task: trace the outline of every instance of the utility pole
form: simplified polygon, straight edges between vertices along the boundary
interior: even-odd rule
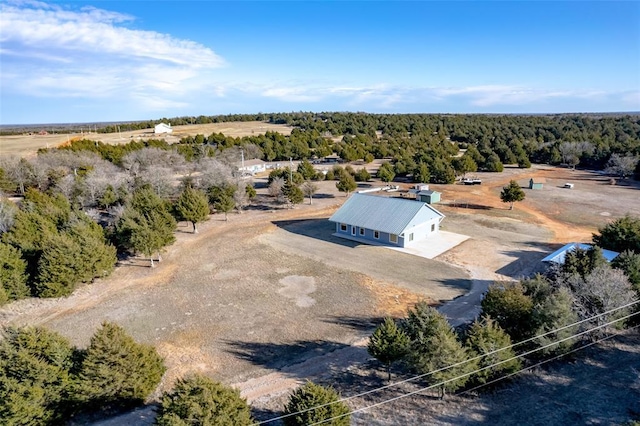
[[[293,169],[292,162],[292,157],[290,157],[290,184],[293,184],[292,179],[292,167]]]

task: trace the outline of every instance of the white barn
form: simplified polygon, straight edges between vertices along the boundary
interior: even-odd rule
[[[165,134],[172,133],[172,128],[170,124],[162,123],[160,123],[155,126],[154,130],[154,134]]]

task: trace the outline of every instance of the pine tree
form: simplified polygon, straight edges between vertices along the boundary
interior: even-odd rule
[[[308,381],[305,385],[297,389],[290,397],[284,411],[284,415],[298,413],[284,418],[283,422],[285,426],[305,426],[322,422],[322,424],[333,426],[348,426],[350,422],[349,408],[346,404],[339,402],[340,396],[333,388],[321,386]]]
[[[197,233],[197,229],[196,224],[207,219],[209,214],[209,206],[207,196],[202,192],[189,186],[188,186],[181,194],[174,206],[174,210],[179,221],[180,220],[190,221],[193,226],[193,233]]]
[[[56,234],[50,238],[46,248],[43,250],[42,255],[38,263],[37,277],[34,286],[35,294],[40,297],[59,297],[71,295],[78,281],[78,274],[83,272],[84,265],[77,255],[81,250],[79,244],[66,234]]]
[[[562,328],[578,321],[578,315],[573,309],[573,305],[575,300],[570,291],[566,287],[561,287],[554,292],[539,306],[534,309],[534,316],[536,320],[540,325],[539,329],[534,333],[538,336],[553,330],[563,329],[543,337],[536,338],[536,343],[541,346],[545,346],[554,342],[560,342],[541,351],[545,354],[559,354],[568,352],[575,343],[575,339],[560,341],[574,335],[580,326],[575,326]]]
[[[126,407],[138,404],[144,400],[158,385],[166,369],[163,361],[152,346],[136,343],[125,331],[122,327],[112,323],[105,322],[94,334],[87,349],[79,371],[77,383],[74,394],[80,403],[89,408]]]
[[[410,342],[408,336],[398,327],[393,319],[385,317],[385,321],[377,327],[370,338],[367,348],[369,354],[385,365],[388,375],[388,380],[391,380],[391,365],[395,362],[400,360],[406,356],[408,352]]]
[[[246,426],[254,424],[251,418],[250,408],[237,389],[231,388],[200,375],[193,375],[177,381],[172,392],[164,394],[161,405],[155,424],[162,426],[216,425],[221,426]]]
[[[510,203],[510,210],[512,210],[515,202],[525,200],[525,194],[516,181],[511,180],[509,185],[505,186],[502,191],[500,195],[502,202]]]
[[[486,383],[496,377],[518,371],[521,367],[520,361],[515,356],[514,350],[510,347],[512,343],[508,334],[493,320],[489,317],[485,317],[480,321],[476,320],[468,331],[466,344],[471,350],[474,353],[481,357],[478,362],[478,367],[479,371],[473,375],[473,380],[481,384]]]

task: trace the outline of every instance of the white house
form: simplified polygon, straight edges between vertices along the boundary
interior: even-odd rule
[[[249,174],[254,175],[254,174],[266,171],[267,163],[262,160],[258,159],[253,159],[251,160],[247,160],[242,163],[238,164],[238,170],[244,174]]]
[[[172,129],[170,124],[162,123],[160,123],[155,126],[154,130],[154,134],[163,134],[172,133]]]
[[[384,197],[355,193],[328,219],[336,224],[336,231],[334,235],[344,238],[361,242],[406,247],[418,242],[439,231],[440,224],[445,216],[428,204],[407,199]]]

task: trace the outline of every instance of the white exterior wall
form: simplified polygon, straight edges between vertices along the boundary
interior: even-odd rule
[[[425,223],[405,230],[404,235],[404,247],[410,246],[413,244],[423,240],[427,238],[432,234],[439,232],[439,218],[435,218]],[[409,241],[409,236],[412,232],[414,235],[412,241]],[[431,231],[431,225],[434,225],[434,232]]]

